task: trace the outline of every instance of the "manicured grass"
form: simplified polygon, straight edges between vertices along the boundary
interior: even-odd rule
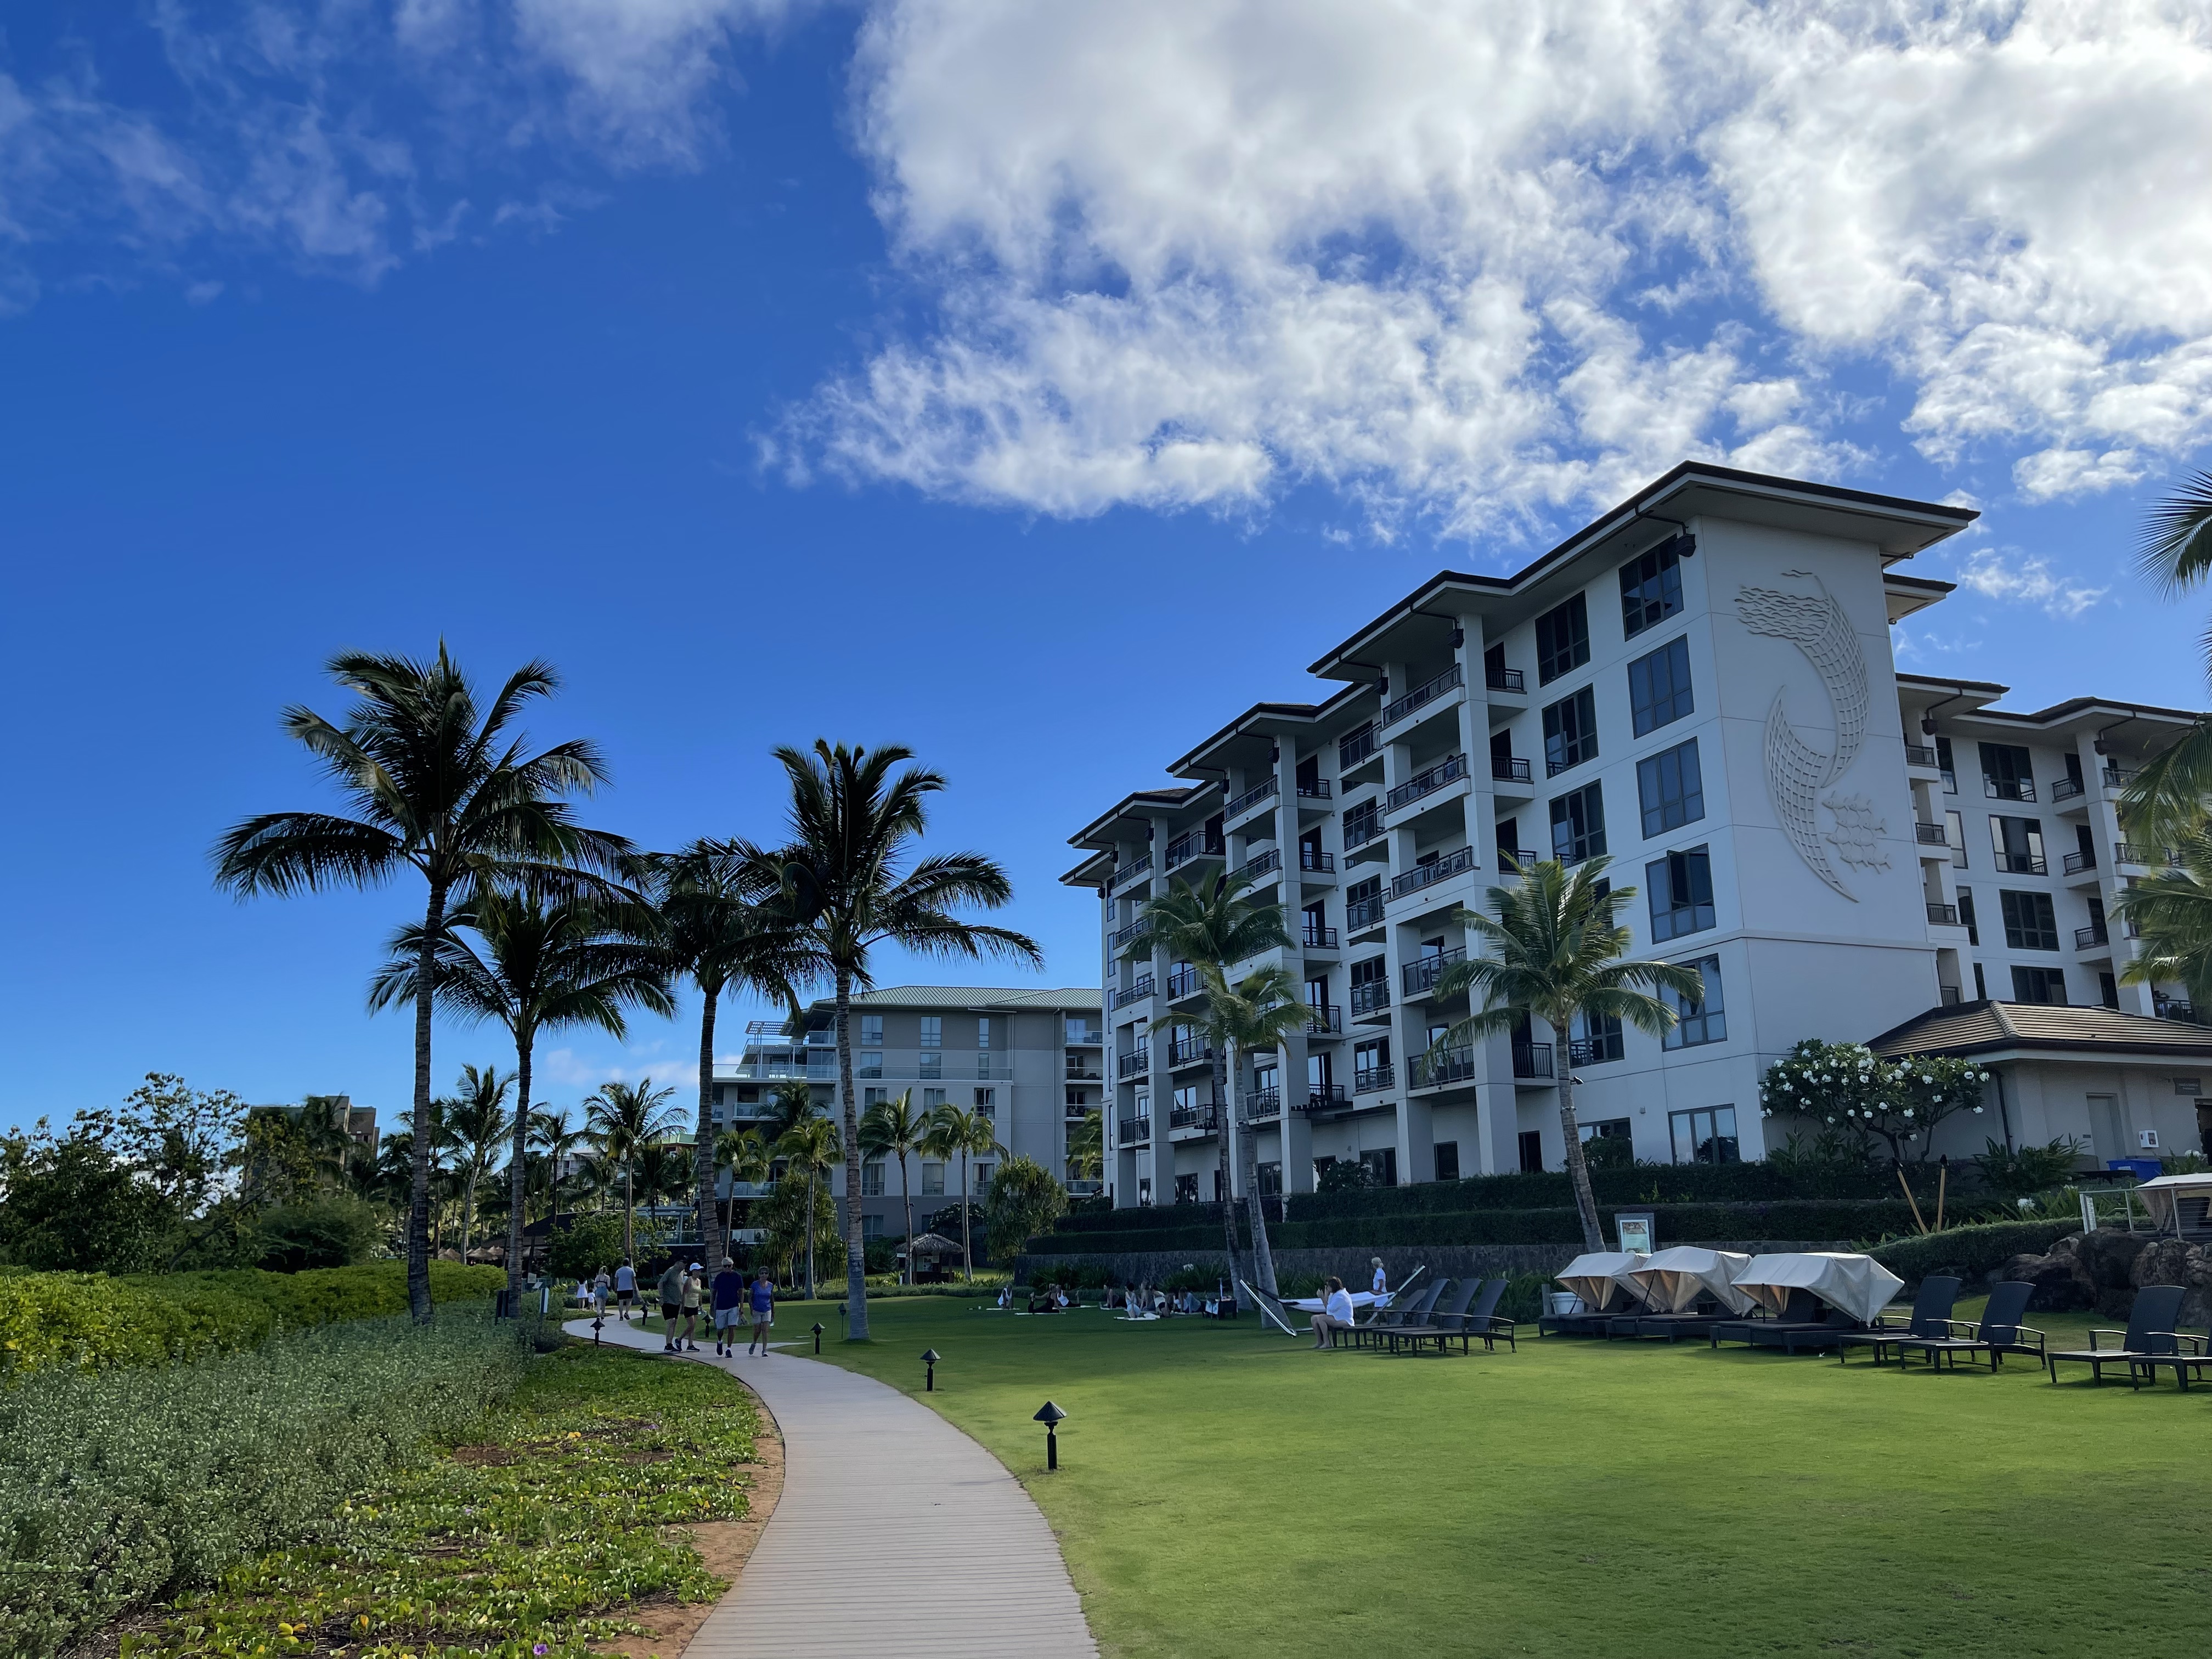
[[[875,1344],[824,1344],[823,1356],[922,1397],[998,1455],[1034,1493],[1060,1538],[1095,1632],[1112,1656],[1634,1655],[2079,1655],[2096,1645],[2177,1654],[2199,1648],[2212,1577],[2212,1520],[2203,1502],[2203,1443],[2212,1425],[2212,1391],[2051,1386],[2024,1359],[1974,1376],[1694,1346],[1525,1339],[1519,1352],[1438,1358],[1311,1350],[1246,1322],[1118,1322],[1099,1310],[1031,1319],[923,1301],[873,1307]],[[1066,1411],[1059,1474],[1045,1474],[1043,1429],[1030,1419],[1048,1395]],[[2055,1346],[2073,1346],[2092,1321],[2048,1316]],[[937,1393],[921,1395],[924,1347],[938,1349]]]

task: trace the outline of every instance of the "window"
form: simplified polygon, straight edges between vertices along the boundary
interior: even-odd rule
[[[940,1162],[924,1161],[921,1166],[921,1192],[923,1196],[942,1196],[945,1193],[945,1165]]]
[[[1669,854],[1646,865],[1646,884],[1650,909],[1653,940],[1668,940],[1716,926],[1708,849],[1702,847]]]
[[[884,1074],[884,1056],[882,1049],[861,1049],[857,1055],[856,1075],[864,1078],[881,1078]]]
[[[880,1197],[884,1194],[885,1176],[885,1164],[883,1159],[872,1159],[863,1164],[862,1176],[862,1196],[866,1197]]]
[[[888,1095],[888,1090],[879,1087],[870,1087],[863,1090],[862,1094],[863,1110],[884,1103]]]
[[[978,1088],[974,1091],[974,1109],[978,1115],[988,1118],[995,1115],[995,1089]]]
[[[1678,1164],[1733,1164],[1741,1160],[1733,1106],[1718,1107],[1669,1113],[1673,1160]]]
[[[1539,684],[1547,684],[1589,660],[1589,634],[1584,596],[1578,592],[1562,605],[1536,618],[1535,625]]]
[[[1521,1131],[1516,1138],[1520,1170],[1524,1173],[1544,1173],[1542,1137],[1540,1130]]]
[[[1954,867],[1962,869],[1969,867],[1961,812],[1954,808],[1945,811],[1946,839],[1952,850],[1952,863]]]
[[[1954,794],[1958,793],[1954,757],[1951,738],[1938,736],[1935,740],[1939,769],[1942,775],[1945,793]]]
[[[2064,1006],[2069,1000],[2062,970],[2051,968],[2015,966],[2011,969],[2014,1001]]]
[[[1970,945],[1978,947],[1979,944],[1978,921],[1972,890],[1969,888],[1962,886],[1956,890],[1960,919],[1968,929]]]
[[[1989,819],[1996,866],[2001,872],[2041,875],[2048,872],[2039,820],[1993,815]]]
[[[1669,991],[1662,994],[1679,1016],[1662,1040],[1662,1046],[1670,1050],[1723,1042],[1727,1036],[1719,961],[1717,956],[1710,956],[1682,965],[1697,969],[1703,981],[1703,1000],[1693,1003]]]
[[[920,1046],[925,1048],[942,1047],[943,1019],[941,1016],[922,1016],[920,1020]]]
[[[2028,750],[2023,746],[1983,743],[1978,745],[1985,793],[1989,798],[2027,801],[2036,800]]]
[[[1367,1167],[1371,1184],[1380,1187],[1395,1187],[1397,1183],[1396,1154],[1395,1148],[1384,1148],[1361,1152],[1360,1163]]]
[[[979,1197],[987,1194],[994,1167],[990,1162],[981,1161],[975,1164],[972,1168],[972,1182],[971,1193]]]
[[[1595,781],[1552,801],[1550,810],[1553,856],[1562,863],[1572,864],[1607,852],[1601,784]]]
[[[1198,1176],[1195,1173],[1177,1175],[1175,1178],[1174,1196],[1173,1201],[1176,1204],[1196,1203],[1199,1198]]]
[[[992,1046],[992,1021],[987,1017],[978,1018],[976,1046],[979,1049],[988,1050]]]
[[[1622,567],[1619,574],[1622,603],[1624,638],[1632,637],[1682,610],[1682,596],[1675,538],[1671,538]]]
[[[944,1075],[943,1062],[944,1057],[941,1050],[924,1050],[919,1057],[919,1075],[924,1079],[941,1079]]]
[[[862,1218],[864,1241],[878,1240],[884,1236],[885,1225],[884,1218],[878,1214],[866,1212]]]
[[[2116,976],[2106,971],[2099,975],[2100,1000],[2103,1006],[2116,1010],[2120,1006]],[[2179,1085],[2185,1079],[2177,1079],[2177,1092],[2196,1092],[2192,1090],[2185,1091]]]
[[[1638,762],[1638,780],[1644,835],[1647,839],[1703,818],[1702,777],[1696,738]]]
[[[1632,1121],[1625,1117],[1579,1124],[1579,1138],[1585,1145],[1593,1139],[1617,1139],[1626,1141],[1632,1139]]]
[[[1981,963],[1978,962],[1972,964],[1978,1000],[1987,1000],[1988,997],[1984,966]]]
[[[2007,945],[2011,949],[2057,951],[2060,947],[2052,900],[2048,894],[2002,889],[2000,895]]]
[[[863,1014],[860,1018],[860,1044],[864,1047],[882,1047],[884,1040],[884,1017],[879,1014]]]
[[[1065,1091],[1066,1104],[1071,1115],[1088,1109],[1088,1097],[1085,1090],[1079,1088],[1069,1088]]]
[[[946,1091],[942,1088],[924,1088],[923,1092],[923,1104],[925,1111],[934,1111],[945,1106],[947,1099]]]
[[[1576,1066],[1620,1060],[1624,1055],[1623,1024],[1619,1016],[1577,1012],[1571,1026],[1570,1064]]]
[[[1694,712],[1686,640],[1679,636],[1667,645],[1627,665],[1633,732],[1639,737]]]
[[[1281,1193],[1281,1164],[1278,1161],[1259,1163],[1255,1168],[1255,1184],[1257,1192],[1262,1196],[1279,1196]]]
[[[1547,774],[1553,776],[1596,755],[1598,751],[1593,690],[1586,687],[1542,709],[1542,716]]]

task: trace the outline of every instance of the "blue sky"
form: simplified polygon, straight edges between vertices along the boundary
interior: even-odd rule
[[[408,1092],[406,1022],[362,1012],[363,982],[410,890],[237,905],[209,885],[207,847],[236,817],[319,799],[277,710],[343,706],[319,669],[334,648],[453,649],[486,678],[542,653],[568,682],[532,732],[599,739],[617,775],[592,816],[645,844],[776,830],[775,742],[903,741],[949,776],[932,842],[1000,858],[1058,984],[1096,980],[1093,901],[1058,886],[1070,830],[1255,697],[1304,695],[1303,664],[1437,567],[1507,570],[1688,453],[1984,507],[1982,526],[1920,566],[1968,584],[1899,642],[1910,666],[2010,682],[2022,707],[2086,691],[2196,706],[2204,599],[2149,595],[2127,568],[2142,509],[2203,453],[2212,343],[2212,41],[2176,8],[2010,6],[1838,21],[1778,8],[1561,6],[1542,21],[1340,7],[818,7],[738,0],[376,0],[291,6],[16,7],[0,40],[0,674],[8,690],[3,1123],[115,1101],[149,1069],[267,1101],[337,1090],[392,1110]],[[690,1012],[612,1041],[549,1042],[544,1097],[567,1104],[609,1076],[683,1077]],[[502,1055],[494,1034],[441,1031],[438,1076]]]

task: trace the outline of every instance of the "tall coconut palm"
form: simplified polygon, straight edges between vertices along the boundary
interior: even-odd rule
[[[2200,1018],[2212,1007],[2212,828],[2200,821],[2198,827],[2174,842],[2174,866],[2133,882],[2114,900],[2115,916],[2133,925],[2140,934],[2141,953],[2121,971],[2120,979],[2127,983],[2179,983],[2185,988]]]
[[[1100,1180],[1104,1165],[1105,1140],[1103,1109],[1093,1108],[1067,1135],[1067,1158],[1070,1176],[1079,1179]]]
[[[462,1261],[466,1261],[472,1246],[477,1191],[482,1181],[498,1161],[512,1119],[506,1103],[517,1081],[513,1072],[502,1075],[495,1066],[464,1066],[457,1086],[457,1094],[447,1102],[443,1125],[456,1158],[456,1170],[463,1191]]]
[[[453,909],[433,948],[441,1000],[450,1016],[495,1021],[507,1028],[516,1051],[520,1108],[511,1121],[507,1267],[510,1289],[519,1295],[523,1283],[524,1194],[536,1040],[542,1032],[588,1025],[618,1038],[626,1034],[625,1006],[634,1005],[665,1016],[675,1010],[666,988],[668,965],[636,904],[619,889],[548,896],[531,884],[482,887]],[[422,944],[419,927],[410,925],[393,936],[392,958],[372,981],[369,1001],[373,1010],[412,1000]]]
[[[847,1201],[845,1224],[849,1334],[854,1340],[868,1339],[858,1127],[850,1014],[853,994],[872,987],[871,952],[885,943],[924,956],[975,959],[995,956],[1042,967],[1043,957],[1035,942],[1016,931],[965,921],[955,913],[966,906],[995,908],[1012,902],[1012,883],[996,863],[977,853],[924,856],[904,866],[927,828],[927,797],[945,787],[942,776],[917,766],[895,772],[913,753],[896,744],[871,750],[817,740],[811,754],[786,746],[775,751],[791,786],[787,845],[773,853],[745,844],[732,847],[774,882],[783,914],[801,932],[811,977],[829,979],[833,988]]]
[[[2122,818],[2136,837],[2155,844],[2175,845],[2202,828],[2212,794],[2212,719],[2200,718],[2181,740],[2142,764],[2124,793],[2120,806]],[[2191,590],[2212,577],[2212,473],[2199,472],[2152,507],[2139,547],[2138,568],[2148,583],[2172,596]],[[2212,671],[2212,626],[2202,636],[2209,671]]]
[[[699,840],[677,854],[655,855],[643,861],[652,888],[659,945],[673,972],[690,978],[700,993],[702,1006],[698,1052],[698,1092],[694,1148],[698,1164],[696,1188],[703,1261],[718,1264],[726,1251],[717,1230],[713,1103],[714,1036],[719,1004],[724,994],[751,994],[781,1005],[795,1021],[801,1014],[791,982],[810,966],[781,912],[761,902],[774,891],[763,869],[720,844]]]
[[[558,1231],[559,1206],[564,1167],[591,1139],[591,1130],[573,1120],[569,1109],[564,1107],[556,1110],[541,1107],[531,1113],[530,1143],[546,1160],[551,1210],[548,1239]]]
[[[1230,967],[1269,951],[1290,946],[1280,904],[1255,902],[1249,895],[1255,877],[1241,871],[1222,874],[1196,887],[1182,877],[1171,878],[1168,891],[1146,901],[1127,950],[1132,955],[1160,951],[1194,964],[1208,985],[1224,984]],[[1235,1224],[1231,1196],[1231,1135],[1249,1140],[1243,1127],[1224,1121],[1217,1134],[1218,1178],[1222,1194],[1226,1261],[1233,1285],[1237,1282]],[[1256,1258],[1267,1265],[1257,1272],[1264,1287],[1273,1292],[1272,1257],[1266,1238],[1263,1207],[1253,1182],[1246,1182],[1245,1197]],[[1218,1110],[1228,1111],[1228,1043],[1218,1041],[1211,1043],[1212,1090]],[[1156,1030],[1164,1025],[1200,1021],[1155,1021]],[[1245,1163],[1256,1168],[1256,1158],[1248,1153]]]
[[[289,896],[335,886],[375,887],[411,869],[426,883],[415,1011],[413,1109],[426,1115],[430,1103],[434,981],[431,957],[441,922],[452,907],[497,875],[520,867],[599,865],[626,854],[626,842],[580,826],[562,796],[594,790],[607,776],[596,747],[574,740],[531,754],[515,726],[525,705],[556,690],[558,676],[542,661],[526,665],[486,704],[441,642],[434,661],[349,651],[329,659],[327,672],[357,698],[341,726],[299,705],[284,711],[284,728],[314,756],[354,816],[307,811],[264,814],[239,822],[216,845],[216,883],[236,894]],[[406,1243],[410,1309],[417,1321],[429,1318],[429,1139],[415,1139]]]
[[[594,1140],[602,1158],[622,1172],[624,1217],[624,1258],[635,1260],[635,1169],[646,1148],[659,1142],[681,1125],[681,1115],[666,1105],[676,1091],[672,1088],[654,1090],[648,1076],[634,1085],[616,1081],[605,1084],[584,1102]]]
[[[973,1280],[969,1158],[1005,1154],[1006,1149],[996,1141],[994,1121],[975,1111],[948,1103],[933,1109],[921,1150],[933,1158],[959,1158],[963,1268],[965,1278]]]
[[[732,1184],[764,1182],[770,1178],[773,1160],[769,1146],[757,1129],[727,1127],[715,1138],[713,1151],[713,1172],[727,1175]],[[724,1237],[734,1228],[736,1198],[733,1193],[724,1215]],[[725,1243],[726,1255],[735,1255]]]
[[[1604,1243],[1574,1110],[1570,1033],[1577,1014],[1613,1017],[1652,1036],[1662,1036],[1676,1024],[1677,1009],[1653,991],[1666,992],[1692,1006],[1705,995],[1702,977],[1695,969],[1655,961],[1626,959],[1633,939],[1617,915],[1637,891],[1632,886],[1606,890],[1604,875],[1611,861],[1601,854],[1570,868],[1555,860],[1533,861],[1513,887],[1491,887],[1486,896],[1493,915],[1462,908],[1455,918],[1490,955],[1474,955],[1445,969],[1433,988],[1437,1005],[1463,994],[1480,1005],[1451,1028],[1443,1042],[1455,1045],[1511,1029],[1531,1016],[1544,1020],[1553,1034],[1559,1109],[1566,1163],[1588,1251],[1600,1251]]]
[[[815,1194],[825,1173],[836,1166],[842,1152],[837,1127],[827,1117],[814,1115],[786,1130],[773,1146],[775,1157],[784,1161],[788,1172],[799,1176],[807,1182],[807,1237],[805,1294],[811,1300],[816,1290]],[[848,1189],[857,1194],[859,1183],[854,1181]]]
[[[868,1109],[859,1122],[863,1152],[872,1156],[896,1158],[899,1163],[906,1237],[908,1243],[905,1282],[912,1285],[914,1265],[912,1243],[915,1234],[908,1173],[908,1160],[919,1149],[930,1127],[926,1115],[915,1110],[910,1088],[891,1101],[880,1102]]]

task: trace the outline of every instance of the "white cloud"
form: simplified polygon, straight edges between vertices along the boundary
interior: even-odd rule
[[[2074,619],[2100,600],[2110,589],[2089,586],[2053,572],[2046,557],[2023,555],[2013,550],[1982,548],[1969,556],[1957,574],[1960,586],[1992,599],[2034,605],[2062,621]]]

